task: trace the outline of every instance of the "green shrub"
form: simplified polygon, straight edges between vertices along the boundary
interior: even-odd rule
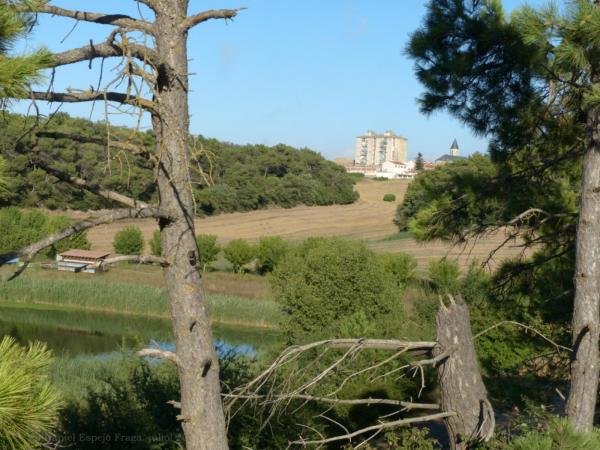
[[[56,254],[72,249],[81,249],[88,250],[91,248],[91,244],[87,238],[87,232],[81,232],[75,234],[52,245],[52,246],[45,250],[44,254],[53,258]],[[49,217],[44,231],[44,235],[50,235],[70,226],[73,222],[70,218],[63,216],[55,216],[53,217]]]
[[[162,252],[161,235],[161,231],[159,230],[155,230],[149,243],[151,254],[154,256],[161,256]]]
[[[241,273],[245,265],[249,263],[254,259],[255,253],[254,249],[243,239],[234,239],[224,249],[224,256],[233,266],[234,272]]]
[[[540,432],[531,432],[521,437],[514,439],[512,443],[508,445],[507,450],[595,450],[600,449],[600,431],[596,430],[590,433],[579,433],[573,430],[566,419],[553,419],[549,425],[547,430]]]
[[[57,392],[50,384],[47,379],[49,366],[51,361],[51,355],[44,344],[38,343],[31,344],[26,348],[20,347],[12,337],[4,337],[0,342],[0,448],[20,450],[39,448],[46,440],[48,436],[53,430],[58,418],[58,412],[62,404]]]
[[[386,448],[390,450],[436,450],[440,448],[439,443],[436,439],[429,437],[429,430],[426,428],[421,429],[414,427],[404,428],[396,431],[390,432],[385,435],[386,441]],[[375,450],[379,447],[374,447],[368,445],[363,449],[368,450]],[[355,447],[345,447],[344,450],[350,450]]]
[[[196,240],[199,251],[200,261],[202,265],[203,271],[206,271],[208,267],[212,262],[216,261],[218,255],[221,249],[217,242],[217,236],[213,235],[201,234],[196,236]]]
[[[141,230],[135,226],[127,226],[118,232],[115,236],[113,242],[113,247],[116,253],[124,255],[137,255],[142,254],[144,247],[144,239]]]
[[[389,202],[393,202],[396,201],[396,197],[395,194],[387,193],[389,194],[385,194],[383,198],[383,201]]]
[[[17,208],[11,207],[0,209],[0,243],[0,253],[8,252],[23,247],[39,240],[69,226],[73,222],[70,218],[63,216],[55,216],[51,217],[37,210],[27,211],[22,211]],[[86,232],[81,232],[56,243],[41,253],[47,256],[53,256],[57,253],[73,248],[86,249],[90,249],[90,244],[87,238]]]
[[[283,327],[288,336],[289,341],[294,343],[307,338],[333,337],[350,337],[374,335],[381,337],[385,334],[386,327],[380,322],[390,317],[391,312],[401,311],[401,303],[398,298],[396,284],[392,274],[385,270],[381,258],[368,249],[364,243],[337,239],[309,238],[287,255],[273,273],[272,282],[276,299],[282,303],[285,316]]]
[[[288,252],[290,247],[288,243],[279,236],[266,236],[260,238],[256,251],[257,263],[257,270],[263,274],[273,271]]]
[[[459,282],[460,270],[457,264],[444,258],[437,261],[432,261],[429,266],[429,271],[428,275],[435,288],[439,291],[445,293],[457,293],[458,288],[460,283]]]
[[[415,270],[417,266],[416,259],[411,255],[404,253],[383,253],[381,256],[385,270],[393,274],[394,278],[399,286],[406,286],[408,282],[409,282],[415,278]]]

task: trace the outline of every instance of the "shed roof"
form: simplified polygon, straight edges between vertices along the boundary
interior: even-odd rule
[[[110,254],[109,252],[101,251],[95,251],[85,250],[74,249],[61,253],[60,256],[68,258],[81,258],[100,259],[104,258]]]

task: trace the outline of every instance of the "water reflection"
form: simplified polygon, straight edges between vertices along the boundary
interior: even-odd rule
[[[10,335],[23,345],[36,340],[45,342],[59,356],[74,356],[86,354],[104,354],[123,348],[150,345],[173,348],[173,339],[169,320],[147,317],[79,311],[67,311],[55,309],[44,309],[24,307],[0,306],[0,335]],[[214,325],[213,332],[218,341],[217,346],[219,353],[234,351],[241,354],[254,355],[265,352],[277,343],[278,334],[271,330],[245,328],[238,326]]]

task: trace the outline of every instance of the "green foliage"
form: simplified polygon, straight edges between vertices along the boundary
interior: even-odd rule
[[[0,229],[3,231],[0,234],[0,252],[3,253],[15,250],[35,242],[60,230],[70,225],[72,220],[63,216],[49,216],[37,210],[27,211],[22,211],[17,208],[0,208]],[[90,245],[85,232],[81,232],[58,242],[44,252],[48,256],[53,256],[57,253],[73,248],[84,249],[89,249]]]
[[[119,254],[126,255],[139,255],[143,253],[144,247],[144,239],[141,230],[135,226],[127,226],[116,233],[113,242],[114,251]]]
[[[417,239],[423,240],[436,238],[451,239],[462,233],[464,229],[474,223],[485,226],[496,222],[504,217],[504,208],[497,198],[505,188],[495,178],[498,172],[490,158],[476,153],[468,158],[454,161],[441,167],[418,174],[408,188],[402,203],[398,206],[394,222],[398,226],[400,231],[410,230]]]
[[[385,333],[385,327],[382,323],[389,319],[392,313],[397,314],[403,309],[396,288],[397,284],[393,274],[385,270],[383,261],[361,242],[348,241],[336,239],[310,238],[290,252],[273,273],[272,282],[276,298],[282,305],[286,316],[283,327],[290,342],[296,343],[310,338],[323,337],[331,338],[381,335]]]
[[[53,257],[57,254],[61,253],[70,249],[81,249],[88,250],[91,248],[91,244],[87,238],[87,233],[82,232],[60,241],[54,244],[43,252],[44,254]],[[68,227],[73,223],[73,220],[64,216],[52,216],[48,218],[44,233],[45,235],[50,235]]]
[[[149,242],[150,249],[153,256],[160,256],[162,255],[161,234],[160,230],[155,230],[153,233],[151,240]]]
[[[241,273],[245,265],[251,262],[255,256],[255,249],[243,239],[237,239],[230,241],[223,251],[225,257],[233,266],[234,272]]]
[[[100,375],[103,383],[97,386],[90,386],[86,397],[68,405],[61,417],[63,434],[77,437],[77,449],[103,449],[128,448],[141,450],[158,449],[180,449],[183,441],[182,433],[173,408],[168,402],[179,397],[177,378],[174,368],[166,364],[151,364],[136,361],[131,355],[133,361],[119,371]],[[134,438],[120,443],[119,436],[123,439]],[[78,439],[82,435],[89,439]]]
[[[32,343],[26,348],[19,346],[12,337],[4,337],[0,342],[0,448],[7,449],[28,450],[42,445],[53,431],[58,419],[58,413],[62,403],[57,393],[47,380],[48,368],[51,361],[51,355],[43,343]]]
[[[431,262],[429,266],[428,276],[434,286],[439,292],[456,294],[459,286],[460,269],[455,262],[445,259],[439,259],[441,260]]]
[[[399,287],[404,287],[411,281],[415,279],[415,270],[417,267],[416,259],[411,255],[404,253],[383,253],[380,257],[382,258],[384,267],[385,270],[393,275],[396,282]]]
[[[1,155],[0,158],[0,195],[8,193],[9,181],[7,174],[7,168],[8,166],[6,161]]]
[[[290,250],[290,245],[279,236],[265,236],[260,238],[259,242],[256,249],[257,264],[256,265],[258,271],[263,274],[271,272],[275,269]]]
[[[541,432],[531,432],[521,437],[517,438],[507,446],[507,450],[595,450],[600,448],[600,430],[595,430],[590,433],[581,433],[574,431],[568,423],[566,419],[553,419],[546,430]]]
[[[111,365],[110,370],[95,374],[98,379],[88,382],[84,397],[70,402],[62,415],[61,431],[66,437],[75,436],[77,449],[108,449],[164,450],[179,449],[184,445],[180,422],[176,418],[178,413],[169,402],[180,397],[176,368],[170,364],[141,361],[127,352],[114,358],[117,363]],[[297,436],[294,426],[297,420],[311,424],[311,407],[307,406],[295,415],[288,415],[272,422],[269,427],[261,427],[267,415],[256,414],[249,406],[244,406],[233,415],[228,425],[228,445],[231,450],[242,450],[250,448],[265,450],[280,450]],[[220,377],[225,389],[234,389],[250,381],[256,369],[255,362],[217,347],[220,359]],[[96,442],[79,438],[97,436]],[[123,439],[130,436],[136,439],[117,441],[119,436]],[[110,436],[110,441],[104,438]]]
[[[26,97],[28,92],[28,85],[40,81],[41,77],[40,70],[48,67],[51,61],[50,53],[44,49],[36,51],[29,55],[13,56],[9,55],[16,41],[25,37],[33,24],[33,16],[18,11],[32,2],[20,0],[0,0],[0,103],[5,104],[8,99]]]
[[[221,250],[220,246],[217,243],[217,235],[207,235],[201,234],[196,236],[196,240],[199,251],[200,259],[203,269],[205,272],[212,262],[216,261],[218,255]]]
[[[388,450],[436,450],[440,448],[439,444],[437,440],[429,437],[429,430],[426,428],[421,429],[414,427],[410,427],[393,432],[390,432],[385,435],[386,442]],[[377,448],[367,445],[364,450],[374,450]],[[348,447],[349,450],[353,447]]]
[[[391,194],[387,193],[389,194],[385,194],[383,198],[383,201],[389,202],[393,202],[396,201],[396,197],[395,194]]]

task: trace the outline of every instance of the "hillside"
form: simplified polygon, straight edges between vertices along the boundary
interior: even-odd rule
[[[49,122],[6,112],[0,121],[0,153],[8,162],[13,184],[8,192],[0,192],[0,206],[21,206],[84,210],[116,206],[90,193],[72,188],[48,174],[44,167],[49,167],[84,179],[91,184],[119,192],[143,201],[156,202],[157,196],[153,164],[150,160],[154,155],[154,138],[152,132],[137,132],[129,128],[109,126],[58,113]],[[281,144],[271,147],[260,145],[238,145],[198,136],[191,139],[191,183],[199,215],[211,215],[226,212],[247,211],[274,206],[287,208],[299,205],[327,205],[352,203],[359,197],[353,188],[354,181],[341,167],[309,149],[298,149]]]
[[[312,207],[302,206],[289,209],[273,208],[253,212],[226,214],[196,220],[196,229],[198,233],[215,234],[221,243],[226,243],[232,239],[243,238],[254,242],[264,235],[277,235],[290,240],[299,240],[312,236],[338,236],[353,239],[361,239],[366,241],[370,247],[377,251],[406,252],[415,256],[421,269],[425,268],[429,261],[447,256],[456,260],[465,267],[473,260],[483,261],[493,249],[505,239],[503,234],[499,233],[480,240],[472,246],[464,248],[437,241],[420,244],[408,237],[399,238],[396,234],[398,229],[392,222],[398,202],[401,202],[409,182],[404,180],[379,181],[365,180],[357,183],[356,187],[361,197],[356,203],[349,205],[317,206]],[[115,232],[132,223],[120,222],[93,228],[88,235],[94,249],[112,251],[112,242]],[[491,266],[495,266],[504,258],[517,255],[521,249],[507,246],[496,254]],[[136,221],[147,241],[157,227],[155,220]],[[395,193],[397,198],[397,202],[385,202],[381,200],[385,193]]]

